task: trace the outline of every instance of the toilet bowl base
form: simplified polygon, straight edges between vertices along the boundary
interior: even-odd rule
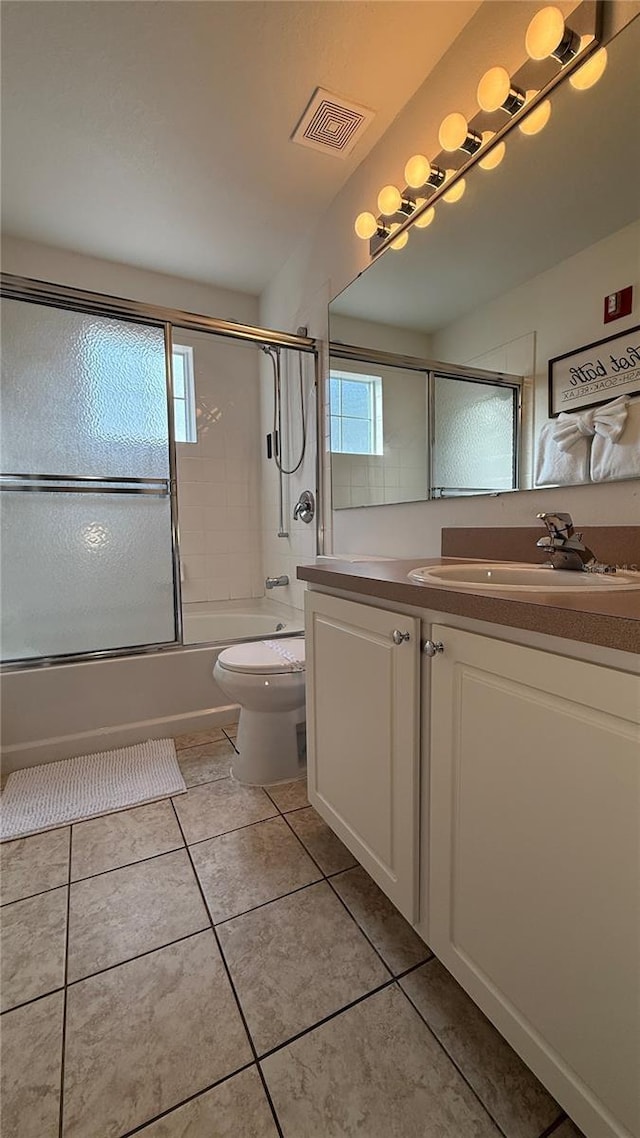
[[[238,782],[251,786],[264,786],[298,778],[306,771],[306,757],[302,743],[304,739],[305,706],[292,711],[268,713],[241,708],[236,744],[239,754],[235,755],[231,764],[231,773]]]

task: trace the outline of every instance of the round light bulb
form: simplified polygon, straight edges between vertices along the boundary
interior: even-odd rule
[[[466,138],[468,133],[468,123],[464,116],[458,112],[454,112],[445,117],[441,124],[439,132],[439,141],[442,149],[449,152],[453,152],[459,149]]]
[[[606,48],[602,48],[597,51],[578,69],[570,76],[569,81],[572,87],[577,90],[586,90],[595,85],[602,76],[606,69],[608,60]]]
[[[395,240],[391,241],[390,246],[391,249],[398,251],[404,248],[408,241],[408,232],[404,230]],[[399,227],[400,223],[394,223],[390,228],[391,233],[395,232]]]
[[[541,131],[546,125],[551,115],[551,101],[545,100],[532,110],[519,125],[519,129],[524,135],[531,136],[535,135]]]
[[[466,187],[465,179],[461,179],[453,185],[450,190],[446,191],[443,195],[443,200],[449,203],[453,203],[459,201],[465,193]]]
[[[354,227],[356,235],[363,240],[370,239],[377,232],[378,224],[376,217],[371,212],[362,212],[356,219]]]
[[[493,112],[501,108],[507,100],[511,87],[511,79],[505,67],[497,66],[488,70],[483,76],[478,85],[477,92],[477,100],[481,109],[487,112]]]
[[[378,207],[381,213],[385,216],[391,216],[397,212],[402,202],[402,196],[396,186],[392,185],[387,185],[380,191],[377,201]]]
[[[479,160],[479,166],[485,170],[492,170],[498,167],[504,158],[506,151],[506,146],[505,142],[498,142],[483,158]]]
[[[542,60],[550,56],[562,41],[565,29],[565,22],[561,12],[555,5],[541,9],[530,21],[526,34],[525,45],[527,53],[532,60]]]
[[[435,211],[434,207],[430,207],[416,218],[414,222],[415,227],[420,229],[427,228],[433,221],[435,217]]]
[[[431,172],[431,165],[427,158],[420,154],[416,154],[407,161],[404,171],[404,175],[407,185],[412,188],[421,188],[427,181]]]

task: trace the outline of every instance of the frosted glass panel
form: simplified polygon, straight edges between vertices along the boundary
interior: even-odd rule
[[[3,659],[48,656],[173,641],[175,637],[169,497],[127,495],[10,492],[2,494],[2,623],[0,639]]]
[[[169,477],[164,331],[160,328],[12,300],[2,299],[2,409],[1,446],[3,471],[105,477]]]
[[[510,489],[514,487],[514,389],[508,387],[436,376],[434,382],[433,496],[453,496],[473,491]]]

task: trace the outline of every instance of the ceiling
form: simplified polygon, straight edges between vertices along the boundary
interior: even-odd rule
[[[593,89],[578,93],[565,81],[552,96],[552,118],[539,136],[525,137],[515,128],[506,138],[506,155],[500,167],[490,172],[474,167],[469,171],[465,195],[457,204],[438,203],[434,220],[427,229],[410,231],[407,247],[398,252],[389,249],[332,303],[331,312],[397,327],[432,333],[638,219],[640,215],[640,116],[640,71],[637,62],[640,51],[640,17],[627,26],[608,47],[609,64],[603,77]]]
[[[9,0],[2,5],[3,231],[12,235],[108,259],[254,293],[266,285],[420,85],[479,6],[479,0],[390,0],[231,2],[85,0],[66,2]],[[344,160],[290,143],[290,135],[317,85],[375,109],[375,118],[350,156]]]

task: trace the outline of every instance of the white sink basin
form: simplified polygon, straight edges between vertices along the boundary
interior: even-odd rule
[[[499,562],[495,563],[484,562],[464,565],[428,566],[412,570],[408,575],[411,580],[425,585],[440,586],[472,591],[495,589],[506,591],[577,592],[629,589],[640,589],[640,573],[597,574],[575,571],[555,570],[548,566],[542,566]]]

